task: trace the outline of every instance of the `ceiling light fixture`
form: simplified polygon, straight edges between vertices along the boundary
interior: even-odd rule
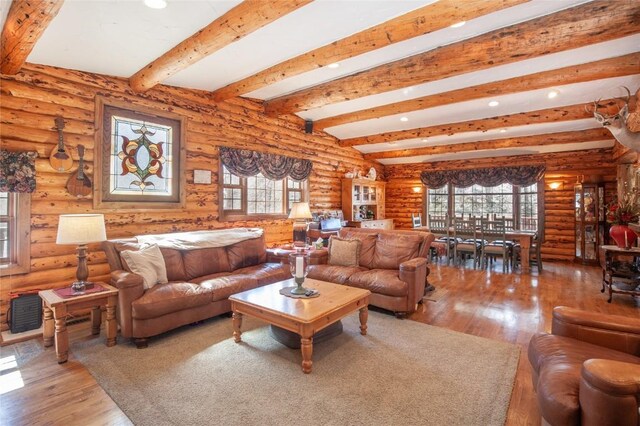
[[[493,107],[495,107],[499,105],[499,102],[494,100],[495,101],[490,101],[488,104],[488,106]]]
[[[429,140],[427,138],[423,138],[422,141],[422,142],[426,142]]]
[[[167,1],[165,0],[144,0],[144,4],[148,7],[154,9],[163,9],[167,7]]]
[[[391,145],[395,145],[396,143],[396,141],[389,141],[388,144]]]
[[[409,121],[409,118],[405,116],[401,117],[400,120],[401,122],[405,122]]]
[[[558,96],[559,95],[559,91],[554,89],[548,92],[547,97],[550,99],[552,99]]]
[[[503,128],[498,131],[501,133],[503,133],[507,132],[507,129]]]
[[[449,26],[452,28],[459,28],[465,25],[466,23],[466,21],[461,21],[456,23]]]
[[[338,63],[332,63],[326,66],[329,68],[334,69],[335,69],[339,67],[341,65]]]

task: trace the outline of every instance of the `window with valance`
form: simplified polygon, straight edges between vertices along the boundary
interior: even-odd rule
[[[514,228],[522,230],[535,230],[542,232],[544,226],[543,213],[543,184],[544,166],[527,166],[458,170],[424,171],[421,175],[421,180],[427,187],[427,211],[430,216],[472,217],[504,217],[514,220]]]
[[[308,200],[308,178],[312,170],[312,161],[294,158],[281,155],[224,147],[220,147],[220,174],[222,182],[220,196],[220,220],[242,220],[260,218],[278,218],[285,217],[293,202]]]
[[[0,150],[0,276],[29,272],[30,266],[30,209],[31,193],[35,191],[36,181],[35,160],[38,154],[34,152],[12,152]]]

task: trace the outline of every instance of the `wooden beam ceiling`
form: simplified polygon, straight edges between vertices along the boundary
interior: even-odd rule
[[[552,87],[562,84],[564,85],[602,79],[638,74],[640,67],[640,52],[609,59],[537,73],[436,94],[358,111],[327,118],[314,122],[314,128],[319,130],[354,122],[429,108],[493,96],[497,96]]]
[[[601,0],[581,5],[555,13],[481,35],[477,37],[442,47],[338,79],[271,100],[265,104],[265,111],[273,116],[320,107],[330,104],[394,90],[458,75],[566,50],[573,49],[630,35],[640,31],[640,3],[632,1],[616,2]]]
[[[0,73],[12,75],[18,72],[31,52],[35,44],[58,13],[65,0],[13,0],[10,7],[0,39]]]
[[[372,153],[363,155],[366,160],[373,160],[419,156],[426,155],[446,154],[470,151],[511,148],[516,148],[588,142],[606,140],[611,140],[614,138],[607,129],[601,128],[587,130],[563,132],[513,138],[507,138],[455,144],[434,146]]]
[[[135,90],[141,92],[145,91],[160,83],[171,76],[211,54],[236,41],[289,13],[311,2],[313,0],[283,0],[274,2],[259,0],[246,0],[235,7],[143,68],[133,75],[130,79],[130,86]]]
[[[450,0],[440,0],[439,2],[420,8],[376,26],[287,60],[246,78],[233,83],[214,92],[213,96],[216,101],[222,101],[235,96],[243,95],[302,73],[316,69],[396,43],[439,30],[461,21],[465,21],[526,2],[531,0]]]
[[[518,126],[593,118],[593,113],[587,112],[586,108],[593,107],[593,102],[588,103],[566,106],[494,117],[461,122],[444,124],[427,127],[389,132],[341,140],[339,144],[344,147],[372,144],[385,143],[417,138],[425,138],[442,135],[452,135],[458,133],[480,131],[485,132],[489,130]],[[615,112],[616,100],[599,101],[603,113]]]

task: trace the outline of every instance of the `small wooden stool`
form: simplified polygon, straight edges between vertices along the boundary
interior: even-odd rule
[[[51,347],[55,339],[55,345],[57,360],[59,364],[66,362],[68,358],[68,334],[66,326],[66,315],[76,311],[91,308],[92,324],[92,334],[99,334],[101,323],[101,307],[106,305],[106,324],[107,346],[112,346],[116,344],[117,327],[115,313],[117,304],[118,290],[105,283],[99,282],[94,284],[104,287],[105,291],[64,298],[60,296],[53,290],[40,291],[39,295],[44,303],[44,325],[43,338],[45,347]]]

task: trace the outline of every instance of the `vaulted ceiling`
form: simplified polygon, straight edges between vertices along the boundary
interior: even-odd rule
[[[16,0],[0,0],[2,32],[2,73],[16,72],[24,61],[128,78],[133,89],[144,92],[158,83],[210,91],[213,103],[237,96],[262,100],[267,114],[274,116],[292,114],[314,122],[314,131],[324,131],[336,137],[343,146],[351,146],[383,164],[394,164],[566,151],[614,146],[613,137],[584,109],[598,99],[610,111],[616,111],[616,98],[626,95],[625,86],[633,93],[640,87],[640,0],[529,0],[288,0],[202,1],[168,0],[165,9],[150,9],[142,1]]]

